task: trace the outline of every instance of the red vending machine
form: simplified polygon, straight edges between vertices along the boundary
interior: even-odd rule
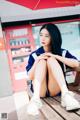
[[[8,57],[10,69],[12,82],[13,91],[21,91],[26,89],[27,87],[27,76],[26,67],[28,59],[28,56],[32,50],[33,50],[35,45],[33,40],[32,31],[32,26],[30,25],[22,25],[24,26],[9,27],[5,29],[6,43],[6,48],[8,53]]]

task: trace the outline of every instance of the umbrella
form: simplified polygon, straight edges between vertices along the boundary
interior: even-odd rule
[[[74,6],[80,4],[80,0],[6,0],[12,2],[13,2],[20,5],[24,6],[33,10],[41,9],[52,8],[61,7],[65,7]]]

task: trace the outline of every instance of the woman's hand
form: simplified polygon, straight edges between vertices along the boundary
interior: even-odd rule
[[[56,56],[58,55],[55,55],[49,52],[45,53],[44,53],[37,57],[35,61],[35,63],[36,63],[43,59],[46,60],[50,57],[52,57],[56,59]]]
[[[45,53],[42,54],[36,58],[35,62],[37,63],[38,62],[43,59],[46,60],[47,60],[49,56],[45,55]]]
[[[49,52],[48,53],[44,53],[45,56],[50,57],[54,57],[55,59],[55,55]]]

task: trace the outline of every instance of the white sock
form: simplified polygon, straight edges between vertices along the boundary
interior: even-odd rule
[[[36,99],[40,99],[40,90],[41,84],[39,80],[35,79],[34,80],[33,86],[34,90],[33,97]]]
[[[62,89],[62,95],[67,94],[65,93],[69,91],[66,85],[63,85],[61,89]]]

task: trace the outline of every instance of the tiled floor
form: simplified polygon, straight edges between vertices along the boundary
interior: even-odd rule
[[[14,94],[11,96],[4,97],[0,98],[0,120],[5,120],[2,118],[6,117],[6,114],[8,119],[9,120],[24,120],[22,119],[24,115],[24,113],[25,110],[23,109],[24,107],[24,105],[26,110],[27,104],[29,101],[28,95],[26,91],[21,91],[23,92],[18,92]]]

